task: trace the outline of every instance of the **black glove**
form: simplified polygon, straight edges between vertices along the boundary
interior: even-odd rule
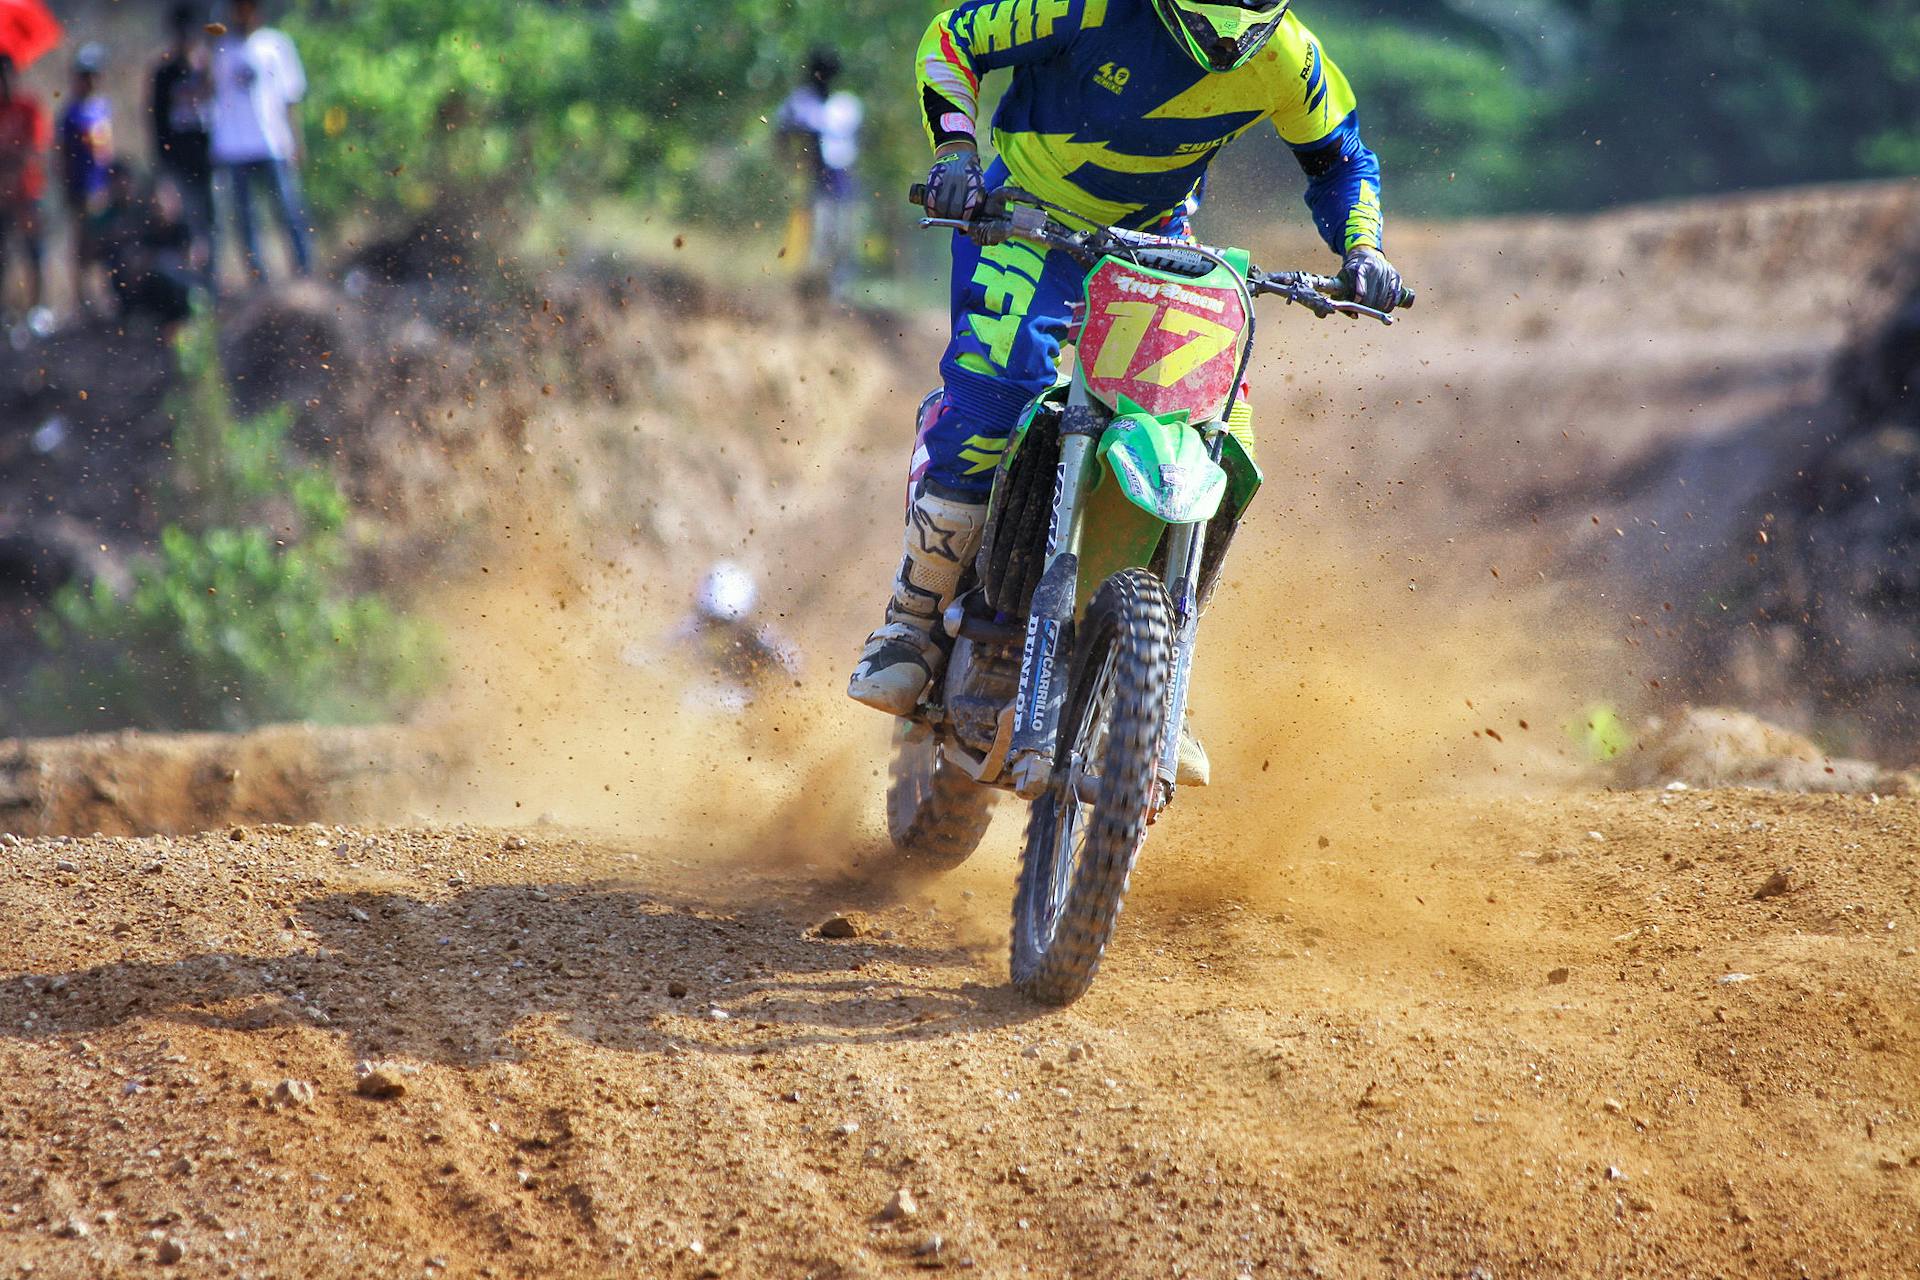
[[[968,219],[976,213],[985,200],[986,190],[983,171],[977,152],[963,148],[936,159],[929,175],[926,185],[925,208],[932,217],[947,219]]]
[[[1338,277],[1350,293],[1353,301],[1382,312],[1392,312],[1398,304],[1402,291],[1401,276],[1380,250],[1370,246],[1359,246],[1348,251]]]

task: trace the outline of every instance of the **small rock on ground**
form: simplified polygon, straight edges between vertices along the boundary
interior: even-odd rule
[[[355,1068],[357,1094],[366,1097],[380,1099],[398,1098],[406,1093],[408,1086],[401,1069],[390,1064],[361,1061]]]
[[[292,1078],[283,1079],[275,1088],[271,1096],[273,1101],[280,1106],[299,1107],[309,1107],[315,1102],[316,1092],[311,1083]]]

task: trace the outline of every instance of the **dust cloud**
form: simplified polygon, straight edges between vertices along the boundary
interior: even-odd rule
[[[746,706],[736,705],[741,688],[683,635],[706,560],[656,555],[591,528],[561,502],[530,502],[511,523],[518,536],[476,576],[452,586],[427,603],[451,649],[448,687],[422,721],[463,763],[435,810],[441,819],[584,828],[706,862],[773,860],[786,865],[835,865],[878,833],[868,813],[884,779],[884,727],[838,696],[836,631],[844,628],[833,575],[808,565],[754,559],[766,618],[803,655],[800,672],[764,671]]]
[[[1552,791],[1592,781],[1590,761],[1566,727],[1592,692],[1621,685],[1615,650],[1582,624],[1581,606],[1540,583],[1509,590],[1474,552],[1423,567],[1417,579],[1395,569],[1391,552],[1362,550],[1352,539],[1300,527],[1284,514],[1267,522],[1251,519],[1202,628],[1192,723],[1212,758],[1214,786],[1184,795],[1149,846],[1148,860],[1166,868],[1155,884],[1191,897],[1259,897],[1274,892],[1287,863],[1365,834],[1387,806],[1426,798]]]
[[[721,684],[673,635],[689,606],[675,599],[652,605],[665,591],[629,594],[545,561],[534,561],[449,593],[437,607],[454,652],[450,688],[430,719],[468,755],[469,766],[446,800],[448,816],[497,823],[555,823],[671,842],[696,855],[772,845],[801,850],[844,834],[852,815],[834,778],[854,765],[848,716],[805,680],[792,687],[777,675],[743,711],[721,704]]]
[[[1317,323],[1282,308],[1267,316],[1251,375],[1267,477],[1202,633],[1193,722],[1213,755],[1215,786],[1185,797],[1152,837],[1142,874],[1194,859],[1193,882],[1207,892],[1242,892],[1266,879],[1278,853],[1334,839],[1395,799],[1592,785],[1597,777],[1567,727],[1597,702],[1630,713],[1659,699],[1660,662],[1635,640],[1642,605],[1601,571],[1648,534],[1643,520],[1601,493],[1606,477],[1650,463],[1676,435],[1751,417],[1760,372],[1839,330],[1819,295],[1767,311],[1768,321],[1696,332],[1663,308],[1633,312],[1484,303],[1486,263],[1500,260],[1517,280],[1571,279],[1604,296],[1630,260],[1674,267],[1702,229],[1735,218],[1745,235],[1792,251],[1836,208],[1868,231],[1910,207],[1892,191],[1613,215],[1588,221],[1407,229],[1423,301],[1394,329]],[[877,852],[889,726],[840,696],[846,665],[875,617],[897,549],[900,490],[916,404],[941,346],[938,316],[800,316],[768,302],[757,310],[640,306],[606,318],[602,346],[628,389],[617,404],[547,402],[527,428],[519,498],[479,573],[430,602],[455,644],[454,687],[430,716],[475,762],[445,801],[444,814],[527,823],[545,816],[712,855],[858,859]],[[764,617],[785,631],[805,657],[800,676],[738,715],[701,705],[702,674],[671,642],[704,568],[721,556],[747,563],[761,581]],[[998,885],[1019,832],[1014,805],[1005,805],[985,855]],[[1296,262],[1314,247],[1262,231],[1262,262]],[[1694,374],[1707,365],[1728,370],[1725,394],[1703,390]]]
[[[468,760],[444,801],[440,816],[508,824],[545,822],[604,831],[693,861],[788,868],[869,881],[887,868],[881,812],[890,724],[843,698],[840,684],[895,553],[897,420],[876,414],[869,460],[851,474],[859,493],[797,516],[753,508],[734,517],[758,530],[748,548],[774,622],[804,655],[798,676],[771,675],[744,710],[716,705],[716,676],[678,636],[705,561],[625,546],[557,501],[529,503],[512,524],[516,549],[433,603],[455,651],[451,688],[429,720]],[[1580,778],[1584,765],[1562,726],[1603,679],[1610,647],[1590,641],[1574,606],[1539,582],[1510,587],[1469,550],[1424,559],[1414,580],[1397,568],[1405,527],[1368,535],[1304,518],[1282,483],[1255,508],[1203,627],[1193,723],[1213,755],[1214,787],[1184,794],[1150,839],[1142,874],[1160,891],[1194,899],[1276,892],[1289,856],[1329,834],[1363,830],[1380,805],[1423,796],[1557,788]],[[943,885],[896,885],[971,922],[983,943],[998,930],[1021,830],[1022,807],[1006,802],[981,858]]]

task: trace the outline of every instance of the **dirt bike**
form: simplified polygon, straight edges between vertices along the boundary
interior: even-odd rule
[[[1072,229],[1024,192],[1003,187],[971,221],[924,217],[919,224],[992,239],[1013,237],[1067,253],[1088,272],[1067,340],[1076,353],[1064,381],[1036,398],[1021,415],[995,473],[981,549],[942,625],[952,652],[943,678],[898,730],[888,798],[888,831],[898,851],[925,867],[947,869],[969,857],[985,834],[996,795],[1007,790],[1032,803],[1013,910],[1011,969],[1015,986],[1043,1003],[1068,1004],[1090,988],[1113,933],[1147,828],[1172,803],[1198,625],[1235,530],[1261,483],[1241,396],[1254,341],[1254,297],[1273,294],[1323,317],[1344,313],[1393,324],[1393,317],[1343,298],[1340,281],[1303,272],[1263,273],[1244,252],[1115,228]]]

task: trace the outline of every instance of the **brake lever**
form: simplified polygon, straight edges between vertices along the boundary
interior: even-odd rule
[[[1397,323],[1397,318],[1386,313],[1354,302],[1331,299],[1315,290],[1304,288],[1285,291],[1282,295],[1289,301],[1303,306],[1321,320],[1337,314],[1375,319],[1384,325],[1390,326]]]
[[[1052,234],[1048,215],[1042,209],[1018,205],[997,214],[981,214],[971,219],[921,218],[917,224],[923,229],[950,229],[967,234],[979,241],[979,233],[984,232],[989,238],[981,243],[1000,243],[1015,237],[1032,240],[1056,247],[1068,247],[1062,239]]]
[[[1319,318],[1323,319],[1335,313],[1338,304],[1317,291],[1301,285],[1276,286],[1271,280],[1262,281],[1258,293],[1279,296],[1288,303],[1302,306]]]
[[[1335,313],[1375,319],[1388,327],[1397,323],[1397,318],[1385,312],[1350,301],[1339,301],[1327,299],[1328,310],[1325,314]]]
[[[1304,307],[1321,319],[1337,314],[1374,319],[1387,326],[1398,323],[1398,318],[1387,313],[1350,300],[1331,297],[1311,285],[1292,278],[1282,285],[1276,277],[1270,276],[1261,280],[1256,287],[1257,293],[1272,293]]]

